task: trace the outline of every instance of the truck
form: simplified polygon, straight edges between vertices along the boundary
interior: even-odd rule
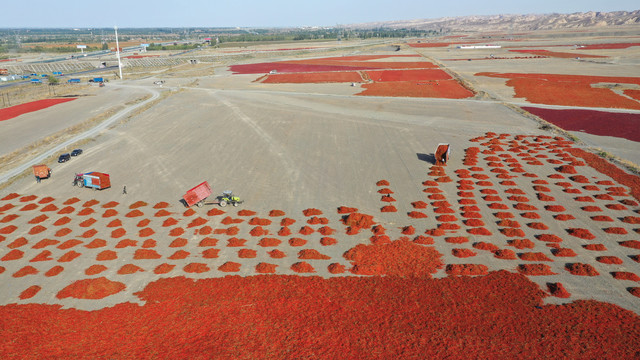
[[[69,78],[67,82],[70,83],[79,83],[81,82],[79,78],[71,78],[70,80]]]
[[[86,173],[80,173],[76,174],[73,183],[74,186],[83,187],[87,187],[92,188],[95,190],[102,190],[111,187],[110,177],[109,174],[97,172],[90,172]]]
[[[89,80],[89,82],[94,82],[99,83],[104,82],[104,78],[102,77],[96,77],[94,78]]]
[[[41,164],[39,165],[34,165],[33,168],[33,172],[37,182],[40,183],[41,179],[45,179],[50,177],[52,172],[50,168],[46,165],[45,164]]]
[[[42,80],[40,79],[31,79],[31,81],[29,81],[33,84],[42,84]]]
[[[190,207],[195,204],[199,207],[206,205],[216,204],[222,207],[228,205],[237,206],[245,201],[234,195],[232,191],[223,191],[221,195],[217,196],[213,201],[205,202],[212,193],[211,188],[207,181],[205,181],[186,192],[182,199],[185,206]]]

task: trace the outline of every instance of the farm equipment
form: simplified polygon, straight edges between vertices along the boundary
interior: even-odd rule
[[[48,178],[51,176],[52,170],[46,165],[42,164],[40,165],[34,165],[33,168],[33,172],[37,182],[39,183],[42,179]]]
[[[91,172],[87,173],[82,173],[76,174],[73,183],[74,186],[83,187],[88,187],[101,190],[111,187],[110,178],[108,174],[96,172]]]
[[[187,207],[189,207],[195,204],[199,207],[201,207],[204,205],[204,201],[212,194],[211,188],[207,181],[205,181],[191,189],[187,191],[183,198],[184,201]]]
[[[215,201],[205,203],[205,201],[212,193],[211,188],[207,181],[206,181],[187,191],[183,198],[184,202],[187,207],[193,206],[194,204],[200,207],[206,204],[208,205],[217,204],[223,207],[229,204],[236,206],[244,202],[238,197],[233,195],[232,191],[224,191],[221,195],[217,196]]]
[[[439,166],[444,166],[448,162],[450,153],[450,145],[447,143],[440,143],[437,147],[435,152],[435,156],[436,165]]]
[[[230,204],[234,206],[237,206],[242,203],[245,202],[238,197],[233,195],[232,191],[223,191],[222,195],[218,196],[217,203],[222,207],[227,206],[225,205]]]

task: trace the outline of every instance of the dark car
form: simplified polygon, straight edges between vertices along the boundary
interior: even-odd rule
[[[58,163],[62,163],[70,160],[71,156],[69,153],[66,153],[59,156]]]
[[[71,153],[70,155],[75,157],[76,156],[77,156],[83,153],[83,150],[81,149],[74,149]]]

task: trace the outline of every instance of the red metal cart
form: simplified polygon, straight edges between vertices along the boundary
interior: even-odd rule
[[[212,192],[211,188],[207,181],[202,182],[202,183],[187,191],[183,198],[187,206],[189,207],[195,204],[199,207],[203,206],[206,198],[210,196]]]

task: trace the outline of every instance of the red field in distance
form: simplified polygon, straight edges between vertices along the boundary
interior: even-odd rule
[[[363,83],[364,91],[355,95],[370,96],[426,97],[437,98],[466,98],[474,96],[473,92],[465,88],[444,71],[431,62],[425,61],[376,61],[391,58],[409,57],[407,58],[420,57],[419,55],[365,55],[361,56],[352,56],[311,59],[270,63],[235,65],[229,68],[236,73],[265,73],[275,69],[276,72],[262,77],[257,80],[266,83],[336,83],[340,82]],[[335,71],[336,69],[353,71]],[[288,72],[283,75],[277,72]]]
[[[64,98],[62,99],[47,99],[30,102],[2,109],[0,109],[0,121],[11,119],[26,113],[32,112],[56,105],[62,103],[74,100],[77,98]]]
[[[529,102],[542,104],[592,107],[615,108],[640,109],[640,102],[632,100],[617,94],[610,89],[593,87],[593,85],[602,83],[627,84],[633,84],[640,85],[640,77],[616,77],[548,74],[498,73],[490,72],[481,72],[474,75],[508,79],[506,85],[513,87],[517,98],[524,98]]]
[[[457,99],[472,97],[474,94],[454,80],[445,80],[443,81],[417,82],[404,81],[363,84],[362,86],[365,90],[355,95],[370,96],[387,96],[410,97],[450,98]]]
[[[564,110],[548,109],[532,107],[523,107],[523,109],[563,129],[570,131],[584,131],[590,134],[604,136],[611,136],[623,138],[633,141],[640,142],[640,114],[617,113],[589,110]]]
[[[310,73],[297,73],[275,74],[269,75],[266,79],[261,82],[265,83],[328,83],[351,82],[361,82],[363,80],[359,73],[355,72],[312,72]]]
[[[508,50],[514,52],[531,54],[549,57],[562,58],[574,58],[578,57],[583,58],[605,58],[608,56],[591,55],[587,54],[571,53],[561,52],[557,52],[546,50]]]
[[[377,82],[402,81],[425,81],[448,80],[452,79],[451,76],[444,71],[439,69],[416,69],[412,70],[390,70],[370,71],[366,71],[367,74],[372,81]]]
[[[367,61],[357,61],[349,62],[334,60],[325,60],[321,62],[317,60],[308,60],[310,65],[317,62],[320,63],[336,65],[348,65],[352,67],[351,69],[388,69],[421,69],[430,68],[434,69],[439,67],[428,61],[405,62],[403,61],[397,62],[389,62]],[[308,61],[306,60],[300,60],[303,61]]]
[[[266,63],[248,64],[234,65],[230,66],[230,70],[234,72],[234,74],[261,74],[268,73],[273,70],[279,73],[315,72],[338,71],[350,71],[368,69],[368,67],[364,67],[327,65],[320,65],[302,64],[279,62],[272,63]]]

